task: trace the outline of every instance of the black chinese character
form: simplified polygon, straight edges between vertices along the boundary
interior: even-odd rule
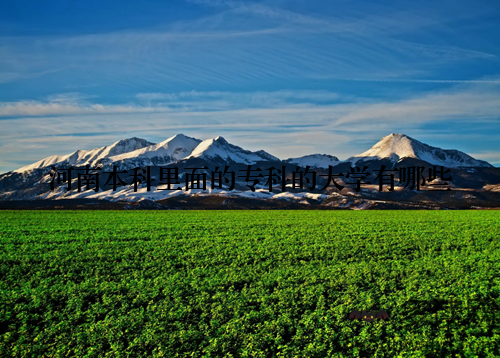
[[[356,184],[356,185],[355,191],[359,193],[361,184],[365,184],[360,181],[367,179],[366,178],[372,173],[368,172],[364,172],[369,168],[365,166],[364,165],[362,169],[357,166],[353,167],[350,167],[350,172],[347,173],[345,177],[348,178],[356,179],[356,183],[350,182],[345,182],[348,184]],[[370,183],[372,182],[368,181],[367,180],[366,184],[372,184]]]
[[[201,170],[206,170],[209,168],[205,166],[206,167],[198,168],[185,168],[193,171],[190,173],[186,173],[186,184],[185,191],[188,191],[190,189],[201,189],[206,190],[206,178],[207,174],[205,172],[201,173],[196,173],[196,170],[200,169]]]
[[[96,186],[95,187],[93,191],[98,192],[99,188],[99,173],[93,173],[89,172],[92,170],[96,170],[98,171],[102,169],[100,168],[90,168],[90,165],[86,164],[85,169],[77,169],[77,171],[80,170],[84,170],[84,173],[78,173],[78,192],[81,192],[81,187],[85,185],[86,186],[85,190],[89,190],[92,185]]]
[[[137,167],[133,169],[134,173],[131,175],[132,179],[132,183],[134,186],[134,192],[137,192],[138,186],[138,184],[142,184],[145,180],[146,184],[146,186],[148,193],[151,189],[151,182],[155,180],[151,178],[151,173],[150,166],[148,166],[144,169]],[[139,173],[139,169],[141,172],[143,173]]]
[[[104,187],[106,187],[111,180],[112,182],[112,191],[116,191],[117,189],[118,184],[119,182],[121,186],[125,186],[126,182],[121,179],[118,174],[126,174],[129,172],[125,171],[117,172],[116,166],[113,166],[113,171],[111,172],[102,172],[105,174],[109,174],[108,180],[105,182]]]
[[[330,184],[331,183],[333,183],[338,190],[340,191],[345,187],[343,186],[342,186],[335,181],[334,177],[344,177],[344,175],[342,173],[334,175],[333,174],[332,172],[333,168],[330,164],[328,174],[321,174],[318,176],[325,176],[327,177],[327,181],[324,187],[321,189],[319,190],[321,191],[327,188]]]
[[[250,182],[250,178],[255,178],[252,185],[247,185],[247,187],[251,189],[252,192],[255,192],[255,187],[259,182],[260,181],[256,178],[260,178],[264,176],[262,174],[256,175],[251,175],[251,172],[259,172],[263,171],[259,168],[255,169],[251,169],[251,165],[248,165],[247,169],[245,170],[238,170],[246,172],[246,175],[242,176],[237,176],[240,178],[245,178],[245,182]]]
[[[225,184],[231,183],[228,189],[230,191],[234,189],[235,185],[235,173],[234,171],[228,172],[229,166],[225,166],[224,172],[220,171],[218,165],[213,172],[212,170],[212,189],[223,189],[223,178]],[[231,175],[231,181],[227,178],[226,177],[227,173]]]
[[[182,187],[172,188],[171,186],[175,184],[180,184],[179,180],[178,167],[171,168],[167,168],[161,167],[160,170],[160,180],[159,185],[167,185],[167,188],[156,188],[159,190],[182,190]],[[167,183],[162,183],[165,179]]]
[[[59,168],[57,169],[53,166],[51,166],[51,170],[48,175],[52,176],[51,177],[50,186],[51,190],[55,190],[55,183],[57,179],[57,184],[59,184],[67,182],[67,191],[70,191],[72,187],[71,188],[71,183],[72,179],[71,172],[75,169],[72,167],[68,168],[64,169],[65,168]]]

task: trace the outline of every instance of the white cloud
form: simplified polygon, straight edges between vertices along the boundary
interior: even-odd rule
[[[133,105],[113,105],[91,104],[86,104],[68,103],[62,100],[58,100],[50,102],[29,101],[13,102],[8,102],[0,103],[0,117],[50,116],[73,115],[87,115],[110,114],[133,113],[164,112],[168,112],[170,109],[163,107],[144,107]]]
[[[17,69],[13,69],[13,71],[9,72],[0,72],[0,83],[6,83],[15,81],[20,80],[27,80],[32,79],[59,72],[63,70],[63,68],[58,69],[50,69],[37,72],[24,72]],[[11,65],[10,61],[5,61],[10,65]],[[0,62],[1,64],[1,59]]]
[[[330,102],[338,100],[340,96],[336,93],[324,90],[283,90],[269,92],[265,91],[243,92],[205,91],[189,91],[177,93],[140,93],[136,95],[136,99],[148,101],[166,101],[169,103],[189,103],[180,101],[198,102],[203,101],[224,101],[227,103],[233,103],[240,107],[248,105],[256,105],[262,107],[268,105],[273,105],[294,102],[303,103]]]
[[[339,116],[333,123],[334,127],[356,123],[360,123],[374,120],[389,123],[404,121],[411,123],[420,123],[441,120],[472,120],[476,121],[484,119],[500,117],[500,86],[495,84],[475,84],[466,86],[461,86],[449,90],[417,96],[413,98],[395,102],[388,101],[361,106],[354,108]]]
[[[62,79],[70,86],[83,86],[96,83],[111,86],[117,91],[134,88],[139,92],[147,92],[154,88],[165,88],[166,83],[172,88],[186,87],[197,88],[226,84],[242,86],[278,79],[294,80],[326,77],[335,78],[397,78],[412,71],[429,76],[442,66],[459,61],[498,61],[494,53],[461,47],[463,42],[458,34],[453,34],[449,23],[471,15],[475,9],[460,9],[450,12],[448,7],[427,10],[410,3],[387,7],[363,2],[357,11],[347,6],[336,12],[305,15],[282,8],[268,6],[261,3],[238,1],[201,1],[205,4],[216,4],[217,8],[230,10],[199,19],[168,24],[160,28],[69,36],[0,37],[0,69],[0,82],[14,82],[38,74],[46,74],[48,79]],[[430,44],[404,41],[400,35],[417,31],[437,40]],[[62,69],[55,73],[48,73],[54,68]],[[444,31],[447,35],[445,41],[440,37]]]
[[[491,163],[500,163],[500,151],[484,151],[480,152],[468,153],[470,155],[475,158],[481,159],[487,161]]]
[[[22,115],[26,117],[1,120],[2,130],[0,134],[0,157],[11,156],[17,149],[20,158],[38,160],[44,156],[69,153],[77,149],[87,149],[107,144],[126,137],[139,136],[157,142],[180,132],[203,139],[223,135],[237,144],[255,150],[264,149],[282,158],[299,156],[318,152],[336,155],[342,159],[370,148],[368,143],[392,132],[414,133],[432,135],[432,131],[419,129],[421,125],[441,121],[467,122],[474,121],[477,128],[485,127],[489,133],[498,129],[500,114],[500,85],[482,84],[459,85],[452,89],[428,94],[399,101],[387,102],[360,101],[348,103],[314,103],[319,99],[336,99],[336,93],[309,91],[289,91],[242,93],[212,92],[192,92],[138,96],[144,98],[170,99],[175,102],[182,98],[187,106],[179,108],[168,108],[168,100],[163,108],[134,105],[120,106],[112,105],[53,102],[49,103],[27,102],[0,105],[0,115]],[[23,147],[27,144],[34,145],[46,145],[45,149],[29,152]],[[48,144],[57,141],[57,154],[54,147]],[[298,98],[304,99],[299,105],[293,101]],[[433,142],[440,142],[436,136]],[[55,96],[60,99],[65,96]]]
[[[330,129],[343,128],[352,124],[369,124],[374,121],[379,125],[385,123],[389,125],[403,121],[414,123],[422,123],[440,120],[484,120],[500,117],[500,85],[489,83],[475,83],[467,85],[460,85],[448,90],[437,91],[403,100],[377,102],[373,100],[340,97],[337,93],[326,91],[316,91],[288,90],[269,92],[224,92],[212,91],[207,92],[195,91],[175,93],[140,93],[135,97],[140,101],[148,101],[141,105],[136,103],[115,105],[90,103],[78,93],[73,93],[51,96],[48,102],[34,101],[6,102],[0,104],[0,117],[57,116],[76,116],[126,114],[143,116],[147,114],[158,113],[173,119],[182,119],[184,124],[188,118],[210,120],[227,125],[235,125],[249,123],[259,123],[272,121],[277,124],[304,124],[321,125]],[[27,119],[13,119],[12,123],[20,122]]]

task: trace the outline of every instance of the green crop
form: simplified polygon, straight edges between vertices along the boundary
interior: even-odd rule
[[[363,357],[500,357],[500,212],[496,211],[1,211],[0,216],[0,357]],[[391,318],[370,322],[349,320],[351,310],[386,310]]]

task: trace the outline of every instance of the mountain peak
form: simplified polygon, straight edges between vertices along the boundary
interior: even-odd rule
[[[65,166],[77,166],[92,165],[98,162],[113,156],[121,155],[142,148],[154,145],[153,143],[141,138],[135,137],[120,140],[110,145],[97,148],[90,150],[77,150],[71,154],[63,155],[54,155],[43,159],[35,163],[25,166],[14,171],[19,173],[29,171],[54,165]]]
[[[406,139],[404,138],[411,140],[415,140],[404,134],[400,133],[392,133],[382,138],[380,141],[389,140],[399,140]]]
[[[183,144],[182,143],[191,141],[195,141],[199,143],[201,142],[201,140],[191,137],[185,135],[181,133],[180,133],[168,138],[160,143],[162,147],[166,145],[171,144],[177,145],[175,144],[179,143]]]
[[[430,146],[419,141],[404,134],[396,133],[391,133],[383,138],[367,151],[346,160],[354,163],[361,159],[367,160],[382,159],[389,159],[395,163],[404,158],[415,158],[429,163],[433,165],[442,165],[448,167],[491,167],[491,164],[480,160],[477,160],[466,154],[457,150],[447,150]]]
[[[372,156],[382,158],[388,158],[398,156],[397,160],[403,157],[409,157],[416,158],[415,149],[424,144],[404,134],[398,133],[392,133],[382,138],[379,142],[378,142],[369,150],[359,155],[360,156]]]
[[[394,132],[385,137],[399,137],[397,138],[404,137],[408,137],[407,135],[400,133],[396,133]]]
[[[192,138],[185,135],[183,133],[179,133],[170,138],[169,139],[181,139]]]
[[[147,165],[152,165],[156,163],[160,163],[163,165],[182,159],[189,155],[192,151],[201,141],[201,140],[186,136],[183,134],[177,134],[157,144],[154,144],[136,149],[137,150],[130,151],[121,155],[114,156],[109,159],[112,161],[129,161],[133,164],[142,160],[142,163],[147,163]],[[154,161],[149,161],[146,159],[152,160]]]
[[[330,165],[334,166],[340,163],[339,159],[335,156],[330,155],[326,154],[311,154],[313,155],[308,155],[296,158],[290,158],[284,161],[284,162],[304,167],[308,166],[327,169]]]
[[[123,139],[116,142],[111,145],[103,150],[101,156],[106,157],[118,155],[153,145],[155,144],[144,139],[136,137],[129,138]]]
[[[139,141],[144,141],[146,140],[138,137],[133,136],[135,137],[126,138],[118,141],[115,143],[128,143],[126,142],[136,141],[141,142]]]
[[[216,136],[218,137],[214,138],[214,141],[218,142],[219,144],[226,145],[228,144],[227,140],[221,136]]]
[[[116,142],[109,146],[109,148],[120,147],[135,147],[134,150],[140,148],[151,145],[153,145],[156,143],[150,142],[142,138],[136,137],[134,137],[136,136],[128,138],[122,139]]]
[[[279,159],[263,151],[254,152],[246,150],[240,147],[227,142],[222,136],[217,136],[216,138],[205,140],[198,145],[187,159],[192,158],[215,159],[219,158],[223,160],[227,160],[239,163],[249,164],[253,164],[259,161],[265,161],[274,160],[279,161]]]

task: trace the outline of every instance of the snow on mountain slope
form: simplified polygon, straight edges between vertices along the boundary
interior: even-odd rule
[[[153,144],[153,145],[115,156],[110,157],[107,159],[113,162],[125,160],[133,158],[151,158],[160,157],[169,158],[173,161],[181,160],[188,156],[202,141],[201,140],[189,137],[182,134],[178,134],[157,144]]]
[[[220,158],[224,160],[230,160],[238,163],[249,164],[254,164],[259,161],[279,161],[279,159],[262,150],[261,151],[253,152],[247,150],[229,143],[222,137],[218,135],[218,137],[201,142],[186,159],[194,158],[211,159],[215,159]]]
[[[142,148],[155,144],[144,139],[133,137],[118,141],[109,146],[100,147],[90,150],[78,150],[73,153],[66,155],[56,155],[45,158],[35,163],[25,166],[14,171],[18,173],[26,172],[35,169],[47,167],[52,165],[69,166],[77,166],[92,165],[101,160],[114,156],[133,151]]]
[[[449,168],[466,167],[494,167],[485,161],[475,159],[468,155],[457,150],[446,150],[430,146],[403,134],[393,133],[384,137],[376,144],[372,148],[365,152],[347,159],[346,162],[352,162],[353,164],[362,159],[367,160],[388,158],[395,163],[404,158],[415,158],[429,163],[433,165],[442,165]]]
[[[42,198],[59,200],[64,199],[96,199],[114,201],[129,201],[133,202],[146,199],[155,201],[162,200],[178,196],[191,196],[195,195],[202,196],[214,195],[236,197],[244,197],[258,199],[282,199],[297,200],[310,199],[318,201],[322,201],[328,197],[328,195],[306,192],[302,193],[282,192],[270,192],[266,189],[257,189],[253,192],[249,190],[242,191],[238,190],[212,189],[209,185],[205,191],[200,189],[178,190],[173,191],[167,190],[157,190],[153,186],[153,190],[148,192],[144,186],[140,186],[136,192],[133,187],[129,186],[120,188],[116,191],[109,190],[101,191],[97,193],[91,190],[79,192],[75,190],[68,192],[63,189],[48,193]]]
[[[328,168],[329,165],[334,166],[342,162],[336,157],[331,155],[323,154],[311,154],[313,155],[308,155],[296,158],[290,158],[284,161],[284,162],[304,167],[308,166],[312,167],[323,168]]]

